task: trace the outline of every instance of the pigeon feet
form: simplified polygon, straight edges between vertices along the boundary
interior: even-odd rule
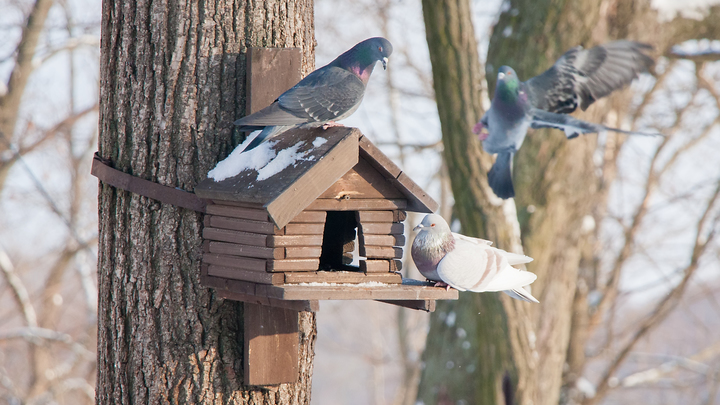
[[[448,284],[440,281],[436,281],[438,282],[435,282],[434,287],[445,287],[446,291],[449,291],[450,287]]]
[[[489,133],[487,129],[482,123],[483,122],[478,122],[473,128],[473,132],[478,135],[478,138],[482,141],[484,141],[489,135]]]
[[[325,130],[331,127],[344,127],[344,125],[343,124],[332,121],[329,121],[322,126],[323,130]]]

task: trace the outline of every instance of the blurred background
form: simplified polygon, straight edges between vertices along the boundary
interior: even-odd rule
[[[582,218],[580,234],[591,237],[583,247],[587,254],[571,287],[577,290],[563,371],[559,403],[635,404],[641,401],[660,404],[720,404],[720,245],[715,237],[720,228],[720,51],[718,6],[709,1],[657,0],[621,13],[611,9],[600,12],[625,18],[652,18],[659,27],[683,26],[677,44],[655,35],[653,30],[635,32],[633,38],[654,43],[655,75],[645,74],[628,89],[600,104],[592,120],[627,129],[661,131],[666,138],[629,138],[608,134],[594,135],[592,161],[585,162],[602,187],[602,202]],[[97,290],[97,180],[89,175],[92,156],[97,147],[98,76],[101,9],[100,0],[0,0],[0,404],[73,404],[94,403]],[[376,69],[361,107],[345,124],[359,128],[441,204],[440,214],[451,220],[454,202],[443,146],[421,3],[404,0],[316,0],[316,66],[322,66],[356,43],[370,36],[385,36],[395,46],[387,71]],[[470,331],[463,328],[456,313],[441,305],[433,315],[370,301],[324,301],[319,314],[312,396],[314,404],[359,404],[474,403],[445,394],[438,385],[422,392],[433,378],[424,373],[426,339],[433,323],[451,329],[460,351],[470,348]],[[492,65],[484,66],[492,38],[512,38],[517,10],[510,1],[472,1],[471,10],[482,75],[494,76]],[[523,233],[531,224],[535,205],[517,203]],[[466,384],[480,364],[469,363],[462,370]],[[488,85],[484,80],[478,92],[488,108]],[[410,277],[421,278],[409,261],[402,270]],[[449,357],[443,363],[451,372],[461,361]],[[406,228],[411,229],[421,218],[410,214]]]

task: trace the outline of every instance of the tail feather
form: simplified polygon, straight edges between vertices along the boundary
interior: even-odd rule
[[[499,153],[495,162],[488,174],[488,181],[491,188],[496,195],[503,199],[513,198],[515,194],[512,180],[512,163],[513,153],[509,152],[503,152]]]
[[[510,290],[501,291],[515,299],[528,302],[539,303],[537,299],[531,295],[531,293],[526,290],[522,287],[521,287]]]
[[[279,135],[293,127],[294,126],[270,126],[264,128],[250,143],[242,152],[246,152],[253,149],[258,146],[265,141]]]

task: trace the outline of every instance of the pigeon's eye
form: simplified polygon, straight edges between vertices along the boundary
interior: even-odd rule
[[[379,52],[382,52],[383,50],[382,46],[378,47]]]
[[[432,222],[431,227],[435,227],[435,225],[437,224],[433,223]]]

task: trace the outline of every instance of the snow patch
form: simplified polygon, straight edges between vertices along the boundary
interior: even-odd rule
[[[271,141],[262,143],[252,150],[245,153],[242,152],[254,138],[248,137],[244,142],[236,147],[227,158],[221,161],[208,173],[208,177],[216,181],[220,181],[237,175],[246,170],[258,170],[265,166],[275,157],[276,153],[272,148],[276,143]]]
[[[339,283],[319,282],[299,283],[296,285],[303,286],[310,286],[314,287],[321,286],[332,286],[355,287],[390,287],[394,285],[380,282],[372,282],[354,283]],[[395,286],[398,284],[394,284]]]
[[[326,143],[327,141],[328,140],[322,137],[318,137],[312,142],[313,146],[317,148],[318,147]]]
[[[277,142],[269,141],[262,143],[250,151],[244,152],[245,148],[254,138],[249,137],[242,144],[238,145],[228,157],[219,163],[208,173],[208,177],[217,181],[221,181],[235,176],[247,170],[253,170],[257,171],[257,181],[265,180],[275,175],[290,166],[294,166],[308,155],[311,151],[299,152],[305,141],[301,141],[290,147],[277,152],[273,148]],[[328,141],[322,138],[317,138],[313,143],[320,145]],[[318,142],[319,139],[323,140]]]

